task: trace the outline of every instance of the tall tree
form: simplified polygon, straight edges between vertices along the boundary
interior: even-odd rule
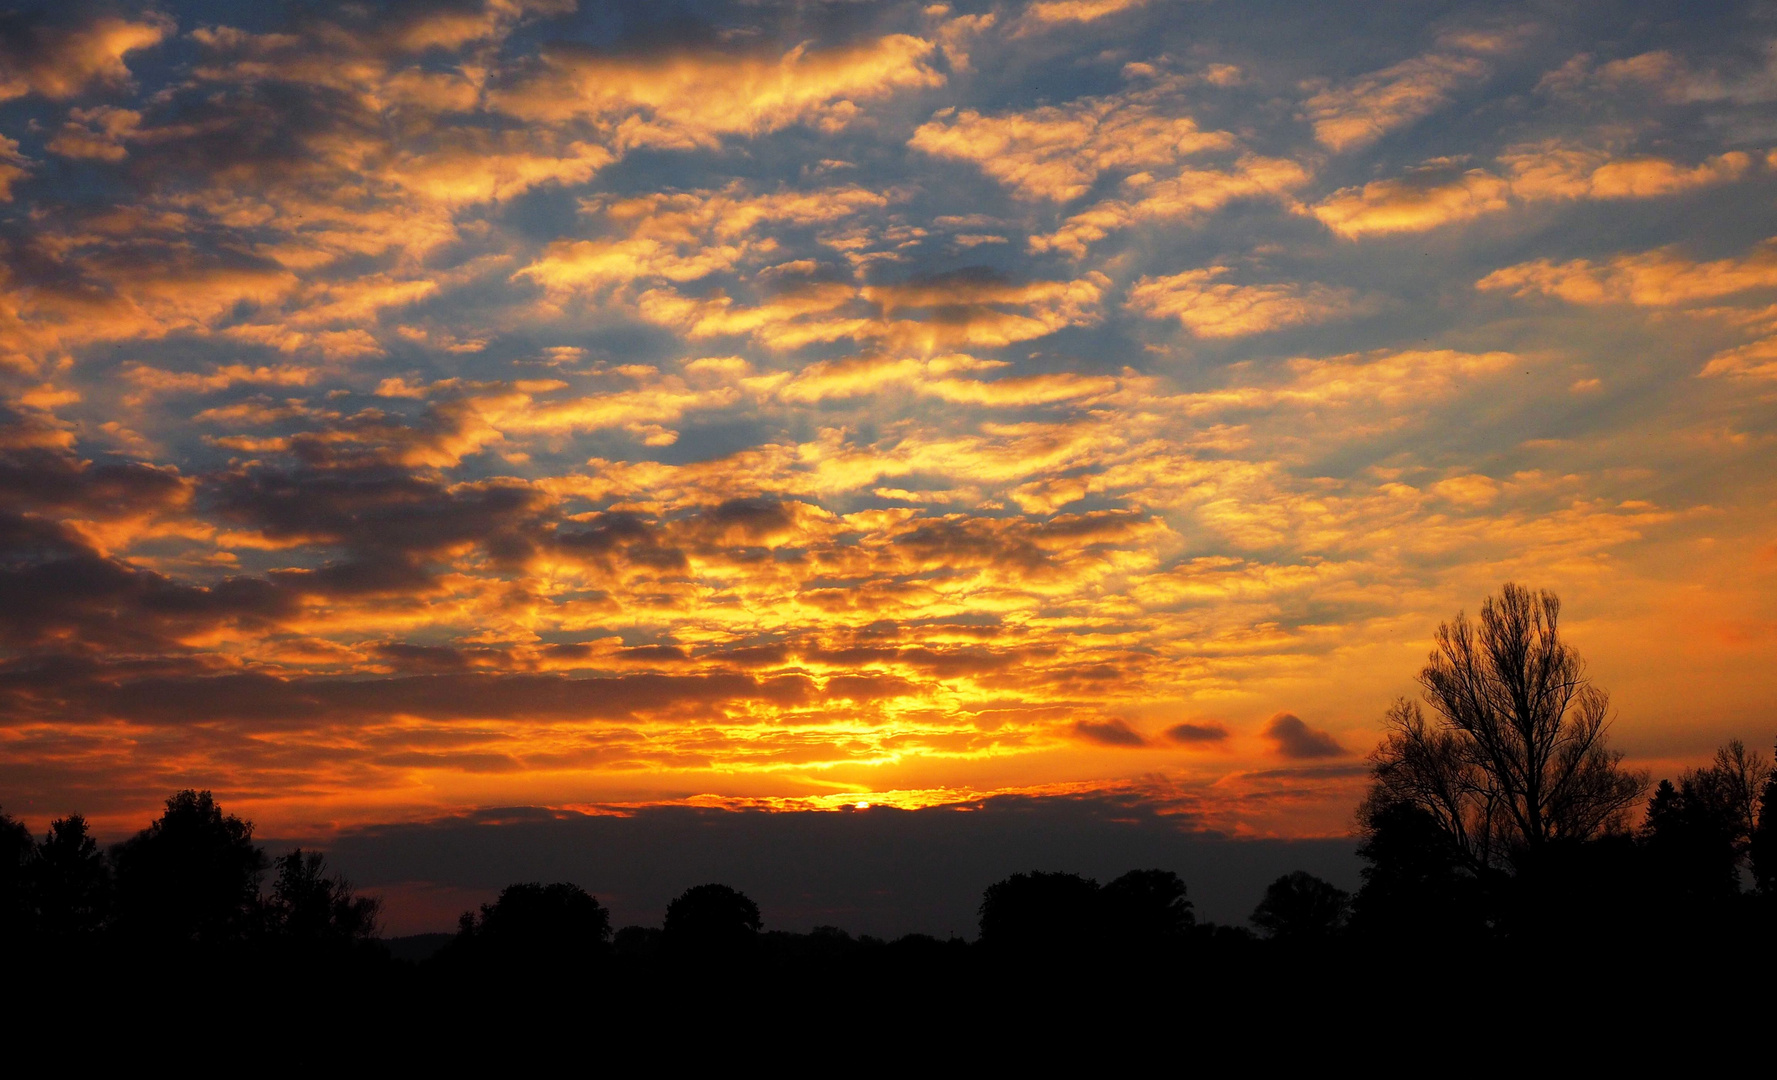
[[[52,822],[49,832],[37,846],[30,870],[31,891],[39,925],[47,935],[65,939],[95,934],[107,918],[110,896],[109,875],[105,860],[82,815],[72,814]]]
[[[209,791],[184,790],[167,799],[164,814],[146,829],[114,848],[119,927],[132,937],[171,944],[194,943],[218,944],[242,938],[251,928],[257,913],[260,878],[267,864],[263,851],[252,842],[252,823],[222,812]]]
[[[342,877],[328,874],[323,854],[298,848],[274,861],[276,876],[266,908],[268,931],[289,945],[310,948],[335,948],[356,944],[375,937],[381,901],[357,895],[350,883]]]
[[[1412,805],[1430,814],[1471,868],[1478,872],[1517,866],[1556,842],[1589,840],[1618,826],[1646,786],[1646,776],[1623,769],[1620,754],[1608,747],[1609,695],[1586,678],[1584,662],[1559,634],[1560,602],[1554,594],[1507,583],[1496,597],[1486,598],[1477,621],[1461,614],[1438,627],[1433,651],[1418,678],[1434,717],[1428,720],[1418,703],[1400,700],[1387,713],[1387,736],[1372,756],[1373,783],[1367,806]]]
[[[1777,765],[1768,768],[1763,782],[1761,796],[1749,845],[1751,867],[1759,894],[1777,899]]]
[[[25,937],[33,930],[27,883],[28,866],[32,855],[32,839],[28,826],[0,810],[0,943]]]

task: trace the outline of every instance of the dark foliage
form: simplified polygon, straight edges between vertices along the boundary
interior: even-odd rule
[[[1323,944],[1333,941],[1345,930],[1351,908],[1351,896],[1330,883],[1303,871],[1296,871],[1276,879],[1269,887],[1249,920],[1272,940],[1291,945]]]
[[[82,815],[74,814],[52,822],[49,832],[35,850],[29,873],[31,900],[39,931],[49,938],[89,940],[99,933],[108,918],[110,903],[109,868]]]
[[[1483,936],[1488,928],[1483,899],[1484,882],[1429,811],[1409,802],[1366,804],[1360,824],[1363,841],[1357,852],[1368,864],[1361,873],[1365,882],[1352,903],[1351,929],[1361,938],[1379,944],[1409,945],[1435,937],[1472,942]]]
[[[117,925],[122,934],[139,941],[165,945],[196,943],[217,946],[244,940],[253,929],[266,857],[252,841],[252,824],[222,812],[209,791],[184,790],[167,799],[164,815],[112,851],[117,881]]]
[[[677,957],[731,958],[749,952],[762,928],[762,920],[757,905],[744,894],[725,885],[712,883],[691,887],[671,902],[666,910],[661,943],[668,952]]]
[[[292,948],[311,951],[349,949],[375,938],[380,901],[355,894],[348,880],[327,874],[323,854],[296,849],[274,861],[276,877],[265,911],[265,928],[269,935]]]
[[[1114,945],[1135,949],[1181,943],[1195,926],[1195,917],[1185,884],[1176,873],[1155,869],[1130,871],[1106,884],[1100,892],[1101,921]]]
[[[1015,874],[986,888],[979,910],[980,939],[984,947],[1006,953],[1034,955],[1079,955],[1095,944],[1099,910],[1099,887],[1096,881],[1068,873],[1034,871]]]
[[[608,912],[595,898],[573,883],[560,882],[551,884],[521,883],[507,886],[493,904],[483,904],[478,913],[464,913],[452,949],[462,957],[478,962],[534,968],[580,969],[606,958],[612,932]]]
[[[1764,782],[1754,828],[1748,843],[1750,865],[1757,889],[1761,896],[1777,900],[1777,767],[1773,767]]]
[[[32,853],[32,841],[28,827],[4,812],[0,812],[0,943],[27,937],[31,931],[33,920],[27,884],[28,867]]]

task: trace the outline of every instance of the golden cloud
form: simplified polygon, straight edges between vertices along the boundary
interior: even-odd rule
[[[1087,192],[1102,173],[1169,166],[1184,157],[1235,146],[1232,134],[1202,131],[1190,116],[1167,116],[1153,93],[1107,98],[1086,98],[1069,104],[989,117],[972,110],[943,110],[915,132],[908,145],[927,154],[970,162],[1026,200],[1068,201]]]
[[[1584,305],[1625,304],[1647,307],[1663,307],[1725,297],[1751,290],[1777,286],[1777,243],[1766,241],[1747,257],[1698,262],[1685,258],[1674,247],[1618,256],[1601,264],[1582,259],[1559,263],[1541,259],[1496,270],[1477,282],[1476,288],[1522,296],[1541,294]]]
[[[1229,170],[1184,169],[1166,180],[1138,174],[1124,184],[1131,196],[1104,200],[1067,219],[1055,233],[1030,236],[1028,246],[1034,252],[1060,251],[1077,259],[1085,258],[1089,246],[1114,232],[1139,225],[1188,221],[1243,199],[1275,199],[1291,203],[1290,192],[1308,183],[1311,177],[1304,168],[1291,160],[1242,155]]]
[[[1556,141],[1510,148],[1499,158],[1510,174],[1506,178],[1478,167],[1461,171],[1450,161],[1433,161],[1398,179],[1386,179],[1339,190],[1311,208],[1311,213],[1339,235],[1354,238],[1366,234],[1425,231],[1503,211],[1519,203],[1558,199],[1616,199],[1660,197],[1741,179],[1751,167],[1751,156],[1735,150],[1690,167],[1653,157],[1615,158],[1609,152]]]
[[[1027,7],[1025,14],[1027,18],[1036,22],[1052,24],[1092,22],[1105,17],[1145,6],[1149,0],[1036,0]]]
[[[74,97],[96,87],[111,87],[126,83],[131,75],[123,59],[129,53],[156,45],[176,29],[172,18],[150,12],[137,20],[106,14],[71,26],[25,25],[19,38],[0,51],[0,102],[33,93],[57,100]]]
[[[1312,214],[1338,235],[1353,238],[1367,234],[1418,232],[1504,210],[1509,206],[1510,184],[1481,169],[1470,169],[1454,174],[1448,167],[1432,166],[1409,178],[1372,181],[1359,188],[1342,188],[1311,208]]]
[[[1297,325],[1311,324],[1349,316],[1364,308],[1353,291],[1316,284],[1237,285],[1214,280],[1230,272],[1227,266],[1214,266],[1163,277],[1142,277],[1131,287],[1127,306],[1152,318],[1178,318],[1181,324],[1199,337],[1239,337]]]
[[[557,123],[582,119],[600,124],[620,152],[634,147],[685,148],[712,146],[724,135],[754,135],[808,122],[833,130],[843,127],[860,112],[853,99],[874,99],[901,90],[940,86],[945,77],[928,65],[934,43],[899,33],[856,45],[817,51],[802,45],[774,57],[683,52],[654,58],[609,58],[556,46],[544,53],[542,71],[524,81],[488,92],[490,108],[525,120]]]
[[[788,192],[750,197],[736,185],[721,192],[659,194],[609,202],[593,201],[583,208],[624,230],[619,239],[592,241],[555,241],[537,260],[515,272],[512,277],[530,279],[558,298],[579,291],[591,292],[652,278],[678,282],[691,281],[775,254],[778,244],[772,237],[757,235],[763,227],[774,225],[806,226],[831,223],[866,209],[880,209],[888,204],[887,196],[854,186],[811,192]]]
[[[1478,81],[1490,73],[1487,65],[1474,57],[1430,53],[1361,77],[1349,83],[1322,90],[1303,102],[1303,116],[1313,124],[1316,140],[1336,153],[1367,146],[1392,131],[1410,125],[1443,107],[1455,90]]]

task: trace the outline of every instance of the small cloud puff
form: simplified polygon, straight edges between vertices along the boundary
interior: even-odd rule
[[[1172,742],[1183,744],[1192,744],[1206,742],[1219,742],[1225,740],[1229,734],[1225,726],[1218,723],[1199,724],[1189,722],[1177,724],[1165,730],[1165,737]]]
[[[1124,747],[1139,747],[1147,745],[1147,740],[1120,718],[1112,718],[1103,722],[1083,721],[1076,722],[1074,726],[1075,735],[1083,740],[1105,746]]]
[[[1306,759],[1341,756],[1348,752],[1328,732],[1311,728],[1295,714],[1281,711],[1273,716],[1262,733],[1274,742],[1276,752],[1283,757],[1294,759]]]

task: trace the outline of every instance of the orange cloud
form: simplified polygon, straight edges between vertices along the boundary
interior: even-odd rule
[[[1644,157],[1613,160],[1606,152],[1574,147],[1557,141],[1510,150],[1500,158],[1511,174],[1510,191],[1520,199],[1584,198],[1605,199],[1657,197],[1736,180],[1744,176],[1752,164],[1750,156],[1742,152],[1728,152],[1688,168],[1660,158]]]
[[[1275,199],[1291,203],[1289,193],[1309,182],[1311,176],[1303,167],[1289,160],[1242,155],[1229,170],[1184,169],[1166,180],[1138,174],[1124,183],[1129,196],[1104,200],[1067,219],[1054,233],[1030,236],[1028,243],[1033,252],[1059,251],[1078,259],[1085,257],[1090,246],[1113,232],[1141,225],[1188,221],[1237,201],[1247,199]]]
[[[1609,152],[1557,141],[1509,148],[1499,159],[1509,175],[1503,176],[1476,167],[1463,170],[1453,161],[1431,161],[1399,179],[1386,179],[1336,191],[1310,210],[1335,233],[1352,238],[1371,233],[1420,232],[1504,211],[1522,203],[1560,199],[1619,199],[1660,197],[1741,179],[1751,167],[1751,156],[1739,151],[1722,154],[1690,167],[1653,157],[1615,158]]]
[[[1214,280],[1230,272],[1227,266],[1215,266],[1159,278],[1143,276],[1130,289],[1128,306],[1152,318],[1178,318],[1182,325],[1199,337],[1238,337],[1292,326],[1322,322],[1354,314],[1363,308],[1352,291],[1313,284],[1307,286],[1288,284],[1242,286]]]
[[[1670,306],[1729,296],[1750,290],[1777,286],[1777,244],[1767,241],[1746,258],[1696,262],[1685,258],[1672,248],[1618,256],[1602,264],[1583,259],[1559,263],[1541,259],[1496,270],[1477,282],[1477,288],[1523,296],[1543,294],[1577,304],[1596,305],[1619,303],[1648,307]]]
[[[1189,116],[1166,116],[1155,93],[1109,98],[1086,98],[1069,104],[989,117],[972,110],[943,110],[915,132],[908,145],[927,154],[971,162],[1023,199],[1067,201],[1086,193],[1102,173],[1166,166],[1191,155],[1234,147],[1234,138],[1226,132],[1203,132]]]
[[[622,238],[596,241],[555,241],[537,261],[515,272],[513,278],[528,278],[556,296],[608,288],[649,278],[690,281],[775,254],[778,242],[760,232],[771,225],[805,226],[831,223],[866,209],[879,209],[889,204],[886,196],[854,186],[814,192],[787,192],[751,197],[734,185],[725,191],[649,195],[634,199],[588,202],[584,208],[624,230]]]
[[[804,283],[781,289],[751,305],[742,305],[722,291],[694,299],[669,289],[651,289],[638,297],[638,312],[648,321],[681,328],[692,339],[745,334],[775,349],[793,349],[813,343],[846,340],[875,342],[892,351],[933,352],[946,349],[1001,346],[1044,336],[1068,326],[1089,325],[1099,320],[1098,304],[1109,279],[1096,271],[1069,282],[1013,282],[966,272],[927,280],[859,287],[839,282]]]
[[[1145,6],[1149,0],[1036,0],[1027,7],[1025,14],[1027,19],[1040,23],[1055,24],[1092,22],[1105,17]]]
[[[522,119],[555,123],[584,118],[606,127],[618,151],[637,147],[688,148],[713,145],[723,135],[764,133],[802,122],[837,131],[860,112],[854,99],[872,99],[902,90],[942,85],[945,77],[926,63],[935,46],[927,40],[897,33],[854,46],[814,51],[802,45],[775,57],[686,52],[654,58],[608,58],[559,46],[544,52],[542,70],[533,77],[489,92],[489,107]]]
[[[1701,374],[1710,377],[1725,376],[1750,379],[1777,380],[1777,336],[1773,336],[1715,354],[1702,369]]]
[[[150,12],[137,20],[107,14],[70,26],[26,22],[8,28],[8,42],[0,51],[0,102],[34,93],[53,99],[66,99],[99,87],[115,87],[127,82],[131,74],[123,59],[129,53],[156,45],[175,30],[172,18]]]
[[[1469,169],[1458,173],[1438,164],[1407,178],[1372,181],[1359,188],[1343,188],[1311,208],[1312,214],[1337,234],[1350,238],[1372,233],[1418,232],[1504,210],[1509,204],[1510,185],[1482,169]]]
[[[1369,145],[1388,133],[1423,119],[1447,104],[1453,91],[1484,78],[1490,72],[1487,65],[1474,57],[1430,53],[1369,74],[1342,85],[1321,90],[1303,103],[1303,117],[1312,123],[1317,141],[1337,153]]]
[[[19,145],[16,141],[0,135],[0,203],[12,200],[12,185],[29,175],[29,161],[19,151]]]
[[[70,119],[47,145],[49,150],[64,157],[116,162],[129,156],[124,141],[137,130],[143,118],[140,112],[108,106],[101,106],[90,109],[72,109],[69,114]]]

